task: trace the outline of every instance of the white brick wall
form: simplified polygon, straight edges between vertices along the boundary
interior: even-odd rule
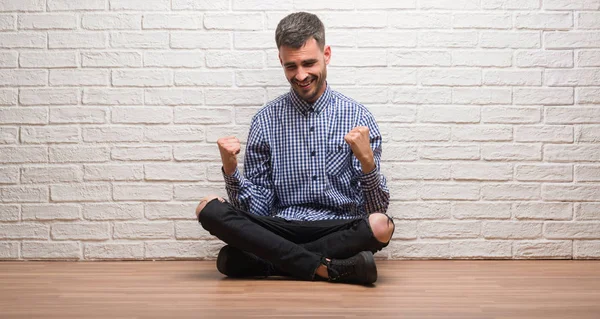
[[[383,172],[388,177],[392,200],[389,211],[397,223],[393,243],[378,256],[391,258],[600,259],[600,0],[352,0],[348,1],[238,0],[0,0],[0,260],[31,259],[60,259],[73,260],[214,258],[222,243],[202,229],[193,218],[197,201],[208,192],[226,196],[215,142],[221,136],[235,134],[245,143],[250,118],[265,102],[288,90],[274,44],[274,31],[279,20],[292,11],[309,10],[319,15],[327,26],[327,42],[333,47],[328,79],[333,88],[365,104],[376,116],[384,136]]]

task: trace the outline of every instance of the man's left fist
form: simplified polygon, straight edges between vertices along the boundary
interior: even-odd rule
[[[350,146],[354,156],[358,159],[361,164],[363,172],[367,173],[372,171],[375,168],[373,151],[370,146],[370,140],[369,131],[368,127],[364,126],[354,127],[349,133],[345,135],[344,139],[349,146]]]

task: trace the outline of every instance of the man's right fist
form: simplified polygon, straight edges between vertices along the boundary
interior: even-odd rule
[[[240,141],[234,136],[233,136],[219,138],[217,142],[222,160],[224,173],[227,175],[232,175],[237,167],[237,159],[236,155],[240,153],[241,147]]]

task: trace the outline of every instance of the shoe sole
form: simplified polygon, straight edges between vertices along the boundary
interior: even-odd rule
[[[377,274],[377,270],[375,260],[373,254],[370,252],[364,251],[359,253],[360,256],[363,260],[364,261],[362,269],[362,273],[366,274],[365,280],[361,283],[366,284],[371,284],[375,282],[376,282],[378,276]]]

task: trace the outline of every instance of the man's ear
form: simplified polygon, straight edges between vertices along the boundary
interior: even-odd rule
[[[325,46],[324,51],[325,64],[328,65],[330,61],[331,55],[331,49],[329,45]]]
[[[278,57],[281,65],[283,66],[283,64],[280,53],[278,53]]]

